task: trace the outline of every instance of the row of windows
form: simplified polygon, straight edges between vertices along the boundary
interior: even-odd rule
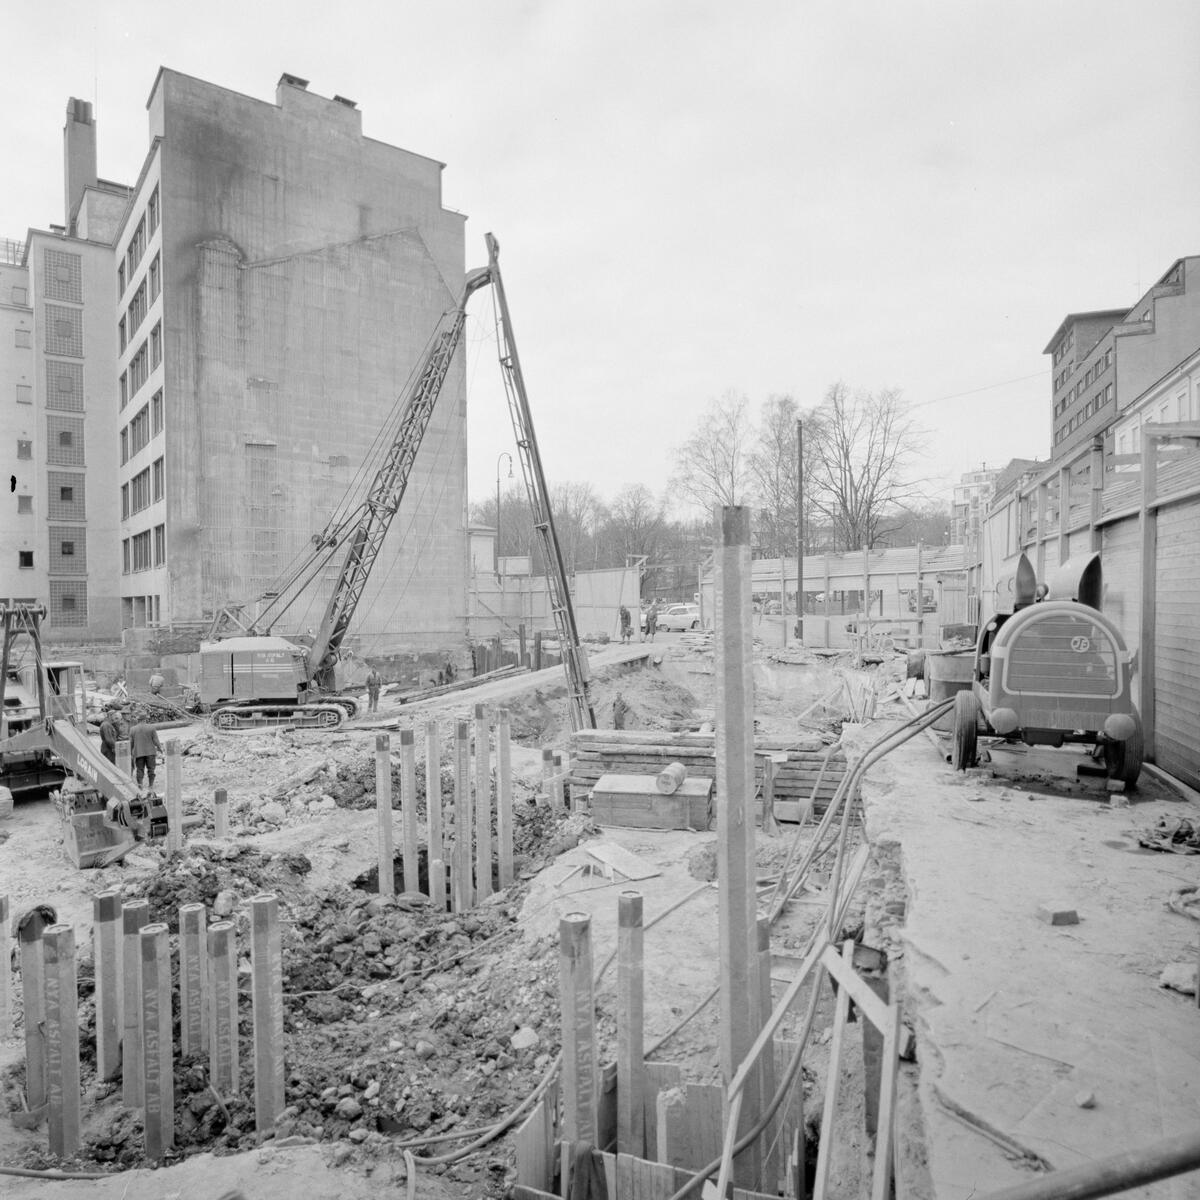
[[[160,222],[160,203],[159,188],[156,186],[148,202],[147,209],[138,222],[128,245],[126,253],[118,268],[118,298],[123,297],[127,283],[131,283],[147,247],[148,238],[153,236]]]
[[[165,562],[165,544],[166,536],[165,525],[161,524],[154,527],[153,531],[147,530],[123,540],[122,549],[123,575],[162,566]]]
[[[82,519],[84,515],[82,477],[68,475],[64,478],[79,479],[79,484],[54,483],[55,472],[50,474],[51,486],[50,515],[52,519]],[[33,497],[26,494],[16,496],[18,514],[33,514]],[[75,499],[77,489],[79,500]]]
[[[52,560],[56,559],[73,561],[76,557],[78,546],[79,558],[83,561],[82,572],[86,574],[86,560],[85,545],[81,535],[78,541],[73,538],[54,541],[52,531],[51,554]],[[34,569],[34,552],[30,550],[19,550],[19,569]],[[57,568],[52,564],[51,570],[67,568]]]
[[[161,321],[152,329],[151,338],[144,341],[130,362],[127,372],[122,372],[119,381],[120,408],[123,409],[147,381],[151,368],[151,349],[153,349],[155,367],[161,362]]]
[[[148,404],[143,406],[120,432],[121,464],[125,463],[143,448],[163,430],[163,394],[160,388],[153,396]]]
[[[85,463],[82,420],[68,418],[48,417],[48,433],[47,462],[52,465],[81,466]],[[16,439],[16,459],[30,461],[33,457],[32,439]]]
[[[137,474],[128,484],[122,485],[121,492],[121,514],[123,520],[145,509],[152,503],[162,500],[164,493],[164,460],[161,456],[153,464]]]

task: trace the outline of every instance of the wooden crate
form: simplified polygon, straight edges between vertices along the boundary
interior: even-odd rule
[[[591,793],[591,813],[595,821],[602,826],[686,830],[707,830],[711,824],[713,783],[711,779],[686,778],[675,793],[663,796],[657,789],[654,776],[640,775],[605,774],[598,779]]]

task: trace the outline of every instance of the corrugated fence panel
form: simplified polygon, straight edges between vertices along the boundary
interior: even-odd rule
[[[1135,650],[1140,642],[1141,587],[1140,582],[1141,538],[1138,519],[1130,518],[1103,527],[1102,565],[1105,584],[1103,603],[1103,611],[1118,624],[1129,650]]]
[[[1158,510],[1155,647],[1155,762],[1194,787],[1200,786],[1200,499]]]

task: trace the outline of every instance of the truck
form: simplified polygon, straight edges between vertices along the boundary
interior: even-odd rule
[[[43,606],[11,605],[0,609],[4,643],[0,655],[0,710],[5,714],[0,736],[0,783],[16,795],[51,790],[61,818],[65,853],[77,868],[104,867],[122,859],[139,840],[165,836],[167,829],[166,807],[156,792],[140,790],[127,774],[105,758],[88,736],[85,715],[77,703],[79,663],[46,663],[42,651],[40,624],[46,612]],[[27,652],[26,661],[18,667],[13,652],[19,647]]]
[[[255,616],[248,618],[244,607],[225,608],[216,616],[207,641],[201,643],[200,703],[212,709],[212,725],[221,730],[280,725],[335,729],[357,714],[357,701],[341,693],[338,666],[342,647],[389,528],[405,494],[412,468],[465,327],[467,302],[475,291],[492,284],[500,311],[501,367],[527,488],[548,567],[551,604],[566,671],[573,728],[596,726],[588,689],[588,666],[575,623],[564,562],[559,546],[498,263],[498,241],[488,233],[489,265],[468,272],[457,304],[443,316],[409,390],[402,396],[397,427],[363,499],[314,537],[311,551],[257,603]],[[343,559],[319,625],[312,635],[280,635],[273,631],[291,606],[304,594],[340,551]]]
[[[1013,572],[1001,581],[998,611],[978,632],[970,686],[956,693],[951,761],[955,769],[964,770],[976,764],[980,735],[1055,747],[1070,743],[1091,745],[1109,777],[1135,787],[1143,764],[1143,737],[1140,717],[1131,697],[1134,661],[1115,623],[1100,611],[1104,580],[1098,552],[1062,563],[1043,586],[1027,556],[1022,553]]]

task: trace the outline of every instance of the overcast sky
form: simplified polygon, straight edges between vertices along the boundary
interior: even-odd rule
[[[1049,454],[1050,368],[1041,351],[1066,312],[1131,305],[1180,255],[1200,253],[1200,5],[1192,0],[866,2],[477,1],[397,2],[63,0],[4,12],[5,68],[0,74],[0,238],[62,220],[61,133],[69,95],[96,102],[101,176],[132,183],[148,148],[145,102],[160,64],[269,101],[282,71],[309,78],[313,92],[357,99],[366,135],[445,161],[444,203],[467,214],[467,266],[484,262],[483,233],[495,231],[545,466],[552,481],[589,481],[607,498],[631,482],[666,489],[675,448],[714,397],[734,388],[758,406],[774,392],[814,406],[834,379],[864,389],[899,387],[929,431],[921,472],[945,484],[976,465]],[[497,455],[513,445],[489,332],[492,304],[476,299],[469,333],[470,493],[479,499],[494,491]]]

